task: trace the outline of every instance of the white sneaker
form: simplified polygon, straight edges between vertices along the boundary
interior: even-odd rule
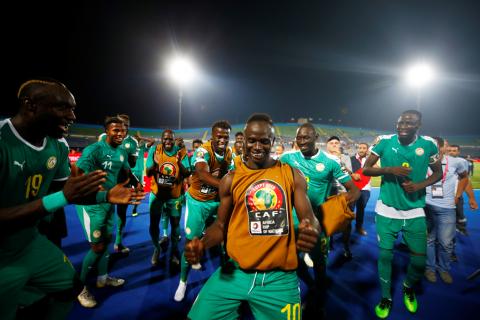
[[[157,265],[159,261],[159,256],[160,254],[159,249],[158,251],[155,247],[151,260],[151,264],[154,266],[156,266]]]
[[[177,302],[181,302],[184,299],[187,285],[187,283],[180,280],[179,285],[176,291],[174,296],[174,300]]]
[[[81,305],[86,308],[92,308],[96,306],[98,304],[97,303],[93,295],[88,291],[86,287],[84,287],[82,291],[77,297],[78,300]]]
[[[308,253],[305,253],[304,256],[304,261],[306,265],[310,268],[313,268],[314,267],[314,263],[312,259],[311,258]]]
[[[97,280],[96,284],[97,288],[102,288],[106,286],[117,287],[122,286],[125,282],[125,280],[123,279],[107,276],[108,277],[104,280]]]
[[[197,264],[193,264],[191,267],[192,269],[199,270],[203,267],[202,266],[200,263],[195,263]]]

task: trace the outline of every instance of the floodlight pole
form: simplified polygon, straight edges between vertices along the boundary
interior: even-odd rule
[[[420,111],[421,101],[421,89],[419,88],[417,88],[416,93],[416,103],[417,111]]]
[[[179,131],[181,129],[181,125],[182,109],[182,105],[183,91],[180,87],[179,90],[178,101],[179,109],[178,126]]]

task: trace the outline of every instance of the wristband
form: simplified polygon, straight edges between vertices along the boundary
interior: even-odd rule
[[[104,203],[108,202],[107,199],[107,197],[108,191],[98,191],[96,195],[96,203]]]
[[[52,194],[46,196],[42,198],[42,203],[47,212],[53,213],[54,212],[61,208],[62,208],[68,204],[68,202],[64,195],[63,191],[59,191]]]

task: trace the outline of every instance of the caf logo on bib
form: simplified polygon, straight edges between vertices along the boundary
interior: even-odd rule
[[[57,162],[57,158],[54,156],[50,156],[52,157],[49,157],[46,164],[47,168],[48,169],[50,170],[54,168]]]
[[[252,183],[245,193],[245,202],[249,220],[249,230],[251,235],[260,236],[280,236],[289,234],[289,213],[287,209],[287,203],[285,193],[281,186],[274,181],[270,180],[262,180]]]
[[[120,155],[120,161],[123,162],[124,160],[124,156],[122,155]]]
[[[278,184],[273,181],[269,180],[261,180],[252,184],[247,191],[246,194],[247,209],[250,211],[258,211],[277,210],[285,205],[285,194],[282,188]]]
[[[168,162],[164,163],[163,163],[161,167],[159,169],[160,174],[167,176],[176,176],[176,168],[172,163]]]
[[[424,149],[419,147],[419,148],[416,149],[415,152],[417,156],[422,156],[424,153]]]
[[[325,167],[326,166],[322,163],[318,163],[316,166],[316,170],[320,172],[324,171]]]

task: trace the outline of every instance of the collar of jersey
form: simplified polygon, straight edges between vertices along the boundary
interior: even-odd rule
[[[318,157],[320,155],[321,151],[322,150],[318,149],[317,153],[310,157],[305,157],[301,151],[299,150],[300,153],[302,157],[306,159],[309,158],[307,159],[312,159]]]
[[[418,140],[418,135],[415,135],[415,139],[409,144],[407,145],[403,145],[399,140],[398,134],[395,136],[397,136],[397,140],[399,144],[406,147],[411,146]]]
[[[47,143],[47,139],[46,136],[43,140],[42,146],[38,147],[32,144],[26,140],[20,135],[11,122],[11,119],[7,119],[8,124],[11,130],[16,137],[25,144],[29,147],[37,151],[40,151],[44,149]]]

